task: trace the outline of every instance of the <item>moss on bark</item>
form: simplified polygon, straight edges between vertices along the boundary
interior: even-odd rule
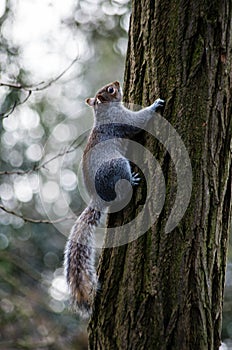
[[[172,162],[165,149],[156,140],[141,134],[139,140],[154,153],[162,167],[166,182],[166,202],[159,218],[149,231],[137,240],[125,246],[104,250],[99,264],[99,274],[101,289],[96,299],[94,312],[89,327],[89,339],[90,349],[155,349],[160,350],[219,349],[220,340],[223,294],[228,238],[231,226],[231,145],[232,122],[231,84],[232,38],[231,26],[232,8],[232,1],[200,1],[160,0],[156,1],[144,0],[140,2],[133,0],[125,74],[124,101],[147,105],[159,96],[166,100],[165,116],[175,128],[184,142],[190,156],[193,170],[193,188],[191,200],[185,215],[177,227],[168,234],[163,231],[175,196],[176,174]],[[125,219],[133,219],[143,192],[138,189],[134,196],[134,200],[125,211],[111,215],[109,221],[109,225],[122,225]]]

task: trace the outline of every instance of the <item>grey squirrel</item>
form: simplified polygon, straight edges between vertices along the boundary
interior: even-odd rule
[[[65,252],[64,266],[67,283],[69,287],[73,306],[83,317],[89,316],[91,312],[93,302],[98,286],[98,282],[95,267],[94,231],[100,221],[102,215],[106,213],[111,204],[115,201],[122,201],[127,194],[126,187],[116,194],[115,187],[118,181],[124,179],[132,186],[137,186],[140,180],[138,174],[132,173],[129,160],[123,155],[122,150],[124,146],[122,139],[129,139],[139,132],[148,121],[164,108],[164,100],[158,99],[150,106],[139,111],[134,112],[125,108],[122,104],[122,95],[119,82],[115,81],[98,90],[95,97],[86,99],[86,103],[93,108],[94,114],[94,124],[84,151],[82,160],[84,181],[91,200],[89,204],[76,221],[72,228],[66,245]],[[110,139],[110,147],[108,142]]]

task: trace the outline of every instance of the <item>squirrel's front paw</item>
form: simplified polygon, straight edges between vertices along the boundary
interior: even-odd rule
[[[142,178],[140,178],[138,173],[133,172],[132,174],[131,181],[132,186],[138,186],[141,179]]]
[[[165,106],[165,101],[159,98],[160,99],[156,99],[154,103],[151,106],[152,110],[155,112],[162,114],[163,111]]]

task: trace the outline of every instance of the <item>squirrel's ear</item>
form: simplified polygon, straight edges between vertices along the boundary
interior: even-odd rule
[[[86,104],[87,104],[92,107],[94,106],[95,98],[88,98],[85,100]]]
[[[113,84],[117,86],[119,89],[120,87],[120,83],[117,81],[116,80]]]

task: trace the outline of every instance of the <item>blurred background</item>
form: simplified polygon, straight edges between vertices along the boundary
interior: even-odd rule
[[[74,220],[74,214],[78,215],[84,205],[79,192],[81,185],[77,176],[81,156],[92,121],[91,110],[84,104],[85,98],[93,96],[96,90],[110,81],[118,80],[122,83],[127,43],[127,34],[129,26],[130,1],[126,0],[41,0],[0,0],[0,82],[4,84],[0,86],[1,153],[0,160],[0,240],[0,349],[87,349],[86,323],[69,311],[66,286],[63,274],[63,252],[66,240],[66,235]],[[230,349],[230,340],[232,336],[232,264],[228,264],[223,327],[223,349]],[[230,249],[229,256],[232,263],[232,253]]]

